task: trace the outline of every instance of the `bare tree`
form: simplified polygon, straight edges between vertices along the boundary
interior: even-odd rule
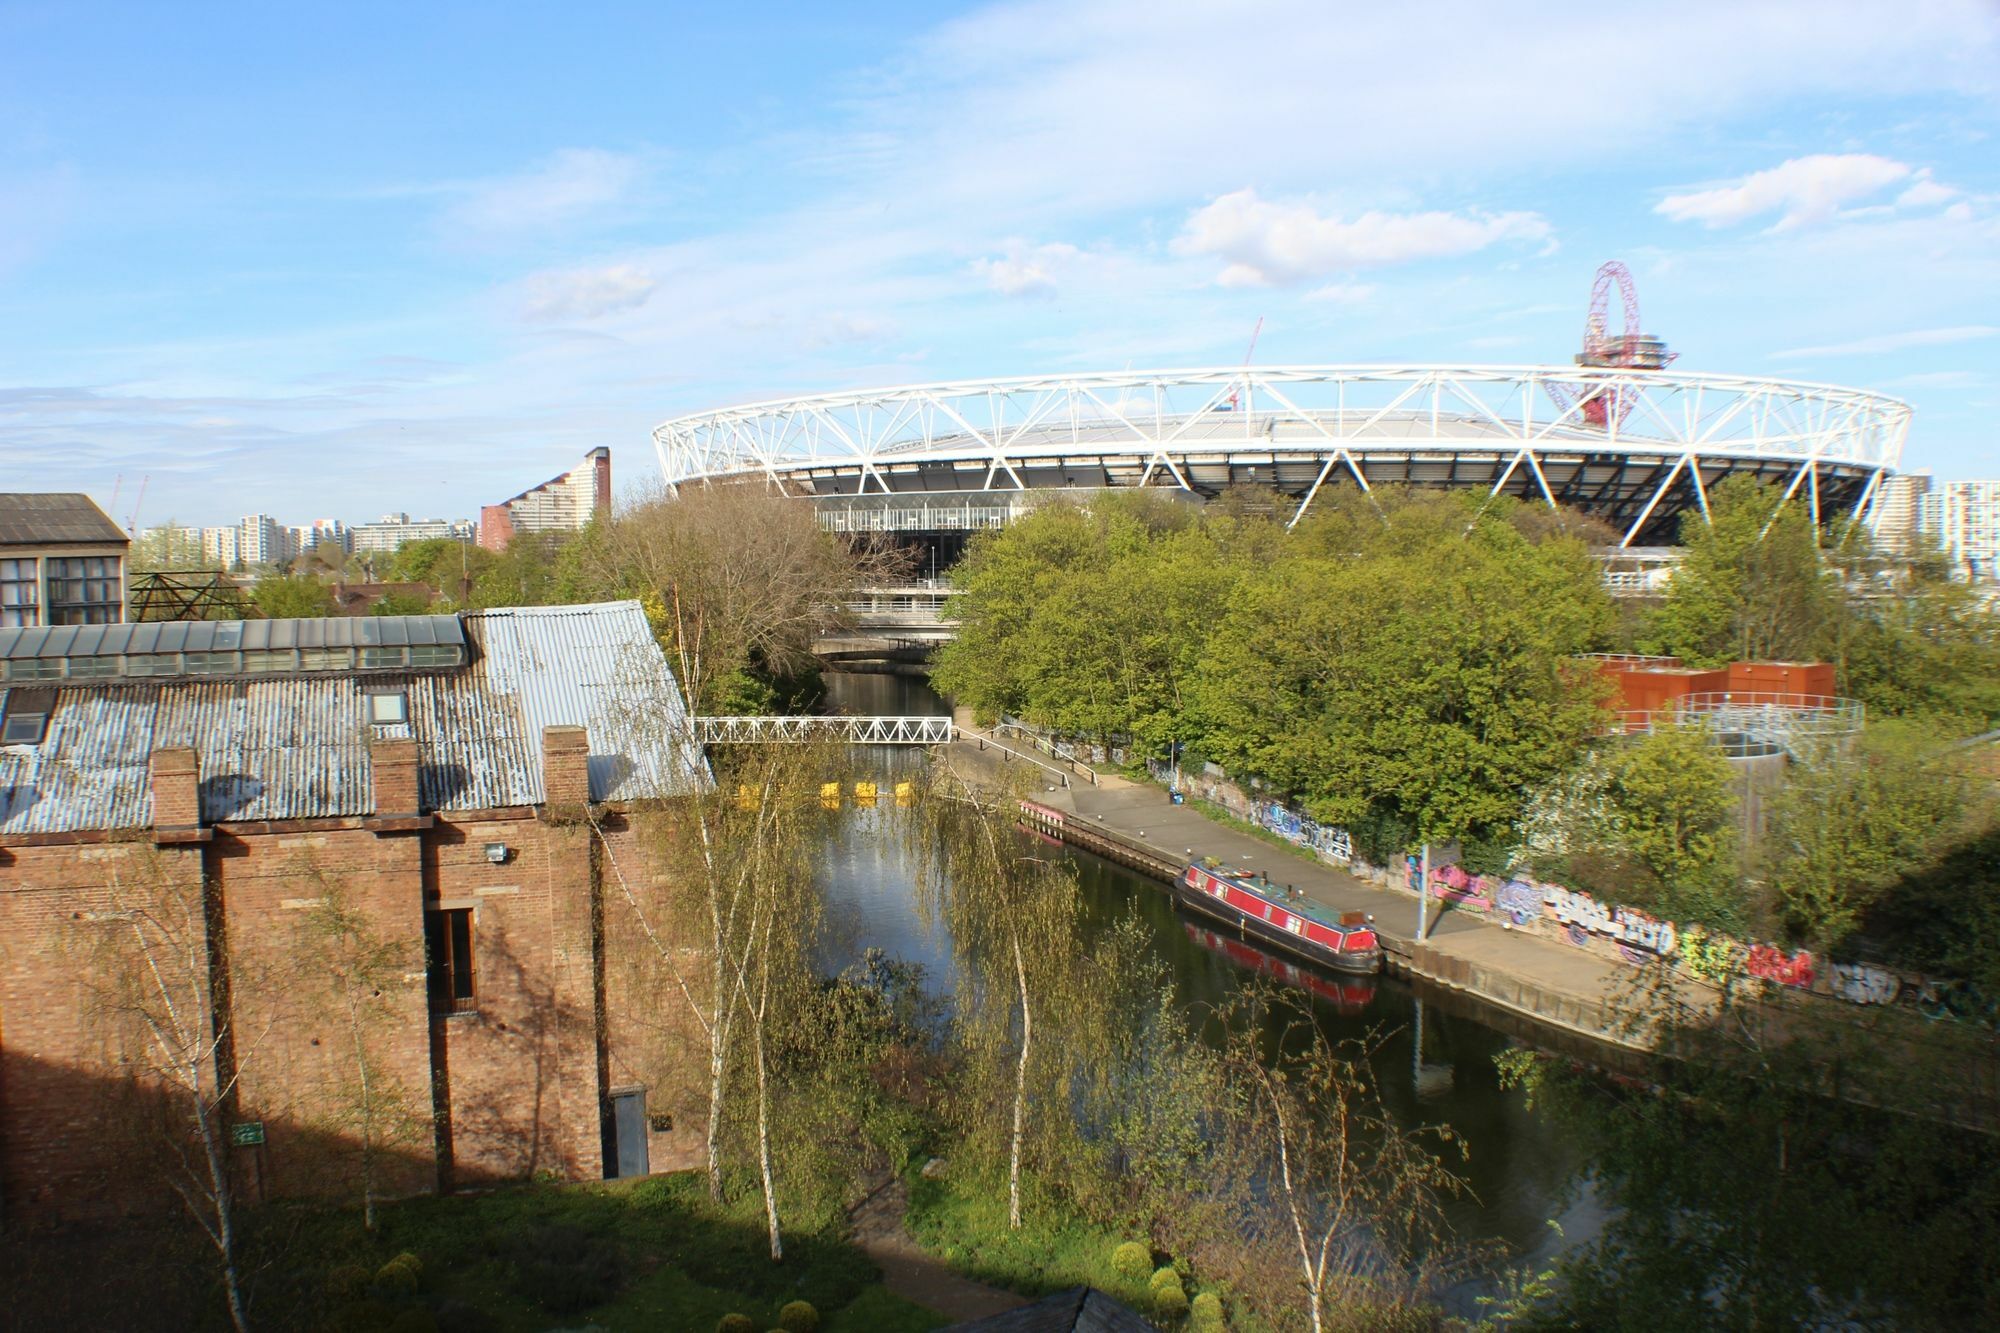
[[[114,869],[106,886],[104,909],[83,915],[90,927],[78,971],[90,997],[92,1016],[121,1053],[123,1068],[140,1103],[153,1102],[167,1112],[154,1127],[165,1178],[214,1250],[232,1325],[242,1333],[250,1327],[243,1285],[234,1178],[228,1156],[230,1121],[240,1067],[254,1043],[235,1030],[216,924],[219,912],[201,876],[180,874],[155,852],[124,874]],[[250,981],[241,974],[232,980],[241,987]]]
[[[1014,1047],[1007,1138],[1010,1227],[1020,1227],[1023,1156],[1029,1130],[1031,1063],[1035,1058],[1037,1013],[1047,1014],[1049,995],[1080,977],[1074,959],[1077,892],[1074,877],[1067,868],[1031,853],[1014,832],[1018,798],[1009,793],[975,790],[941,769],[918,803],[924,817],[914,821],[929,911],[945,925],[969,966],[961,973],[961,987],[968,990],[959,1008],[977,1045]],[[991,1010],[979,992],[993,988],[1013,991],[1011,1010],[998,1025],[982,1021]]]
[[[1298,1288],[1312,1330],[1322,1333],[1327,1312],[1338,1303],[1394,1304],[1418,1294],[1437,1259],[1445,1233],[1441,1199],[1464,1188],[1426,1139],[1449,1131],[1405,1129],[1388,1116],[1374,1088],[1365,1045],[1331,1042],[1295,996],[1260,986],[1221,1017],[1228,1036],[1224,1058],[1233,1195],[1246,1239],[1293,1252]],[[1265,1044],[1272,1025],[1279,1033],[1273,1049],[1292,1054],[1268,1057]]]
[[[340,879],[314,862],[305,867],[305,875],[321,892],[300,926],[299,976],[313,982],[306,1003],[315,1003],[344,1030],[336,1051],[330,1055],[331,1076],[325,1112],[331,1129],[354,1140],[365,1230],[374,1231],[384,1160],[396,1150],[420,1144],[434,1128],[427,1100],[403,1084],[379,1049],[397,1021],[392,1002],[409,973],[422,969],[417,941],[385,936],[356,904]]]

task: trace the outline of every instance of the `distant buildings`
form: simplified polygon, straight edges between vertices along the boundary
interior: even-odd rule
[[[130,539],[88,496],[78,493],[0,493],[0,628],[118,623],[126,619],[125,561]]]
[[[1926,533],[1941,549],[1961,577],[1990,582],[2000,581],[2000,480],[1947,481],[1923,498],[1923,525]]]
[[[484,507],[479,525],[467,520],[414,519],[407,513],[387,513],[375,522],[350,525],[327,517],[302,526],[288,526],[267,514],[251,514],[232,525],[198,528],[164,525],[148,530],[148,537],[158,537],[160,549],[174,553],[177,564],[186,564],[198,547],[200,561],[221,569],[277,567],[309,553],[385,554],[413,541],[441,539],[475,543],[495,552],[504,551],[516,532],[576,531],[610,506],[610,449],[594,448],[576,468],[501,503]]]
[[[1874,530],[1878,546],[1885,551],[1901,555],[1912,554],[1928,545],[1924,537],[1924,507],[1933,485],[1933,475],[1927,471],[1912,471],[1884,478],[1875,501]]]
[[[471,521],[435,519],[412,520],[407,513],[386,514],[378,522],[356,525],[351,531],[350,550],[357,553],[390,552],[411,541],[435,539],[452,539],[471,543],[475,537],[475,526]]]
[[[516,532],[566,531],[583,528],[599,510],[608,511],[611,504],[611,465],[609,448],[592,449],[577,467],[499,504],[485,506],[480,513],[479,545],[494,552],[504,551]]]

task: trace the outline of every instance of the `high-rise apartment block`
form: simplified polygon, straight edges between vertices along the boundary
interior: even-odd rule
[[[1873,527],[1878,547],[1886,552],[1902,555],[1911,554],[1930,544],[1924,535],[1923,514],[1925,498],[1930,494],[1934,483],[1929,471],[1914,471],[1886,477],[1879,484],[1879,491],[1874,503]]]
[[[608,512],[611,504],[611,464],[609,448],[593,448],[577,467],[501,503],[482,507],[478,537],[480,546],[496,552],[504,550],[517,532],[567,531],[583,528],[599,511]]]
[[[1927,535],[1941,548],[1959,576],[1977,580],[2000,581],[2000,480],[1947,481],[1922,498],[1923,524]]]

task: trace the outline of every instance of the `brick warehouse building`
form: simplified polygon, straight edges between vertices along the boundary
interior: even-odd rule
[[[0,1224],[147,1206],[158,1181],[136,1169],[128,1103],[138,1085],[131,1014],[105,998],[156,961],[132,947],[135,917],[156,901],[189,902],[197,1005],[215,1010],[212,1075],[228,1081],[232,1164],[251,1199],[320,1190],[355,1157],[357,1071],[366,1071],[372,1144],[385,1193],[555,1173],[575,1179],[630,1174],[691,1163],[705,1109],[677,1018],[639,992],[639,924],[612,877],[665,876],[669,845],[661,802],[710,781],[676,684],[636,602],[419,617],[137,624],[0,630]]]

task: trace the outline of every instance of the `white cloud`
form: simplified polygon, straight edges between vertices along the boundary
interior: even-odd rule
[[[1351,220],[1318,214],[1310,204],[1264,201],[1250,188],[1224,195],[1192,213],[1173,247],[1178,253],[1215,256],[1229,261],[1217,279],[1222,286],[1250,286],[1295,283],[1331,272],[1469,254],[1503,241],[1546,241],[1551,234],[1547,222],[1537,214],[1524,212],[1456,214],[1436,211],[1400,214],[1369,211]]]
[[[558,152],[528,172],[480,183],[446,213],[445,227],[487,238],[551,229],[574,223],[621,201],[641,176],[641,164],[635,156],[598,149],[569,149]]]
[[[1057,290],[1059,276],[1083,257],[1083,252],[1074,246],[1063,243],[1052,243],[1031,247],[1020,241],[1009,241],[1003,254],[997,258],[980,258],[973,263],[973,271],[983,277],[992,291],[1011,297],[1053,295]]]
[[[554,322],[592,319],[643,305],[658,287],[658,281],[641,267],[628,263],[594,268],[582,268],[539,273],[528,279],[521,313],[530,322]]]
[[[1336,282],[1322,286],[1306,293],[1302,299],[1309,302],[1318,302],[1343,305],[1359,305],[1368,303],[1380,289],[1374,284]]]
[[[1914,174],[1907,164],[1871,154],[1819,154],[1787,160],[1779,166],[1750,174],[1735,183],[1665,198],[1654,208],[1657,213],[1677,221],[1698,221],[1711,228],[1734,225],[1774,212],[1781,215],[1771,230],[1780,231],[1831,220],[1848,204],[1868,198]]]
[[[1896,206],[1900,208],[1920,208],[1931,207],[1946,203],[1956,198],[1960,192],[1956,189],[1932,180],[1930,171],[1926,169],[1918,172],[1915,182],[1897,197]]]
[[[2000,336],[2000,327],[1984,325],[1968,325],[1910,331],[1864,338],[1845,343],[1789,349],[1773,354],[1775,359],[1804,359],[1885,354],[1921,348],[1948,345]]]

